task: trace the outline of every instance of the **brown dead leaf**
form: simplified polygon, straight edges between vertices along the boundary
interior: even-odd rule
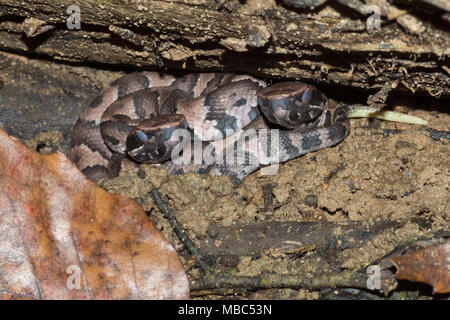
[[[149,220],[141,206],[134,200],[108,193],[85,178],[63,154],[40,155],[0,129],[0,298],[63,299],[177,299],[189,297],[189,284],[180,261],[175,250]]]
[[[432,285],[434,293],[446,293],[450,292],[450,238],[443,243],[417,250],[411,254],[390,259],[398,270],[394,276],[397,279],[422,282]]]

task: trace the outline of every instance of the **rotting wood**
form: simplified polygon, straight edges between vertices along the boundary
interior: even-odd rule
[[[53,0],[29,1],[0,0],[0,49],[27,55],[40,56],[68,62],[123,66],[151,69],[229,71],[247,72],[263,78],[296,79],[311,82],[354,87],[373,91],[381,89],[387,82],[399,82],[394,90],[436,97],[450,97],[450,79],[448,71],[450,46],[450,33],[433,25],[430,21],[425,23],[425,32],[419,36],[409,34],[395,23],[384,24],[381,30],[366,30],[365,16],[357,20],[333,16],[315,17],[281,7],[233,12],[217,12],[218,4],[212,0],[184,1],[143,1],[138,4],[126,4],[125,0],[116,2],[87,0],[78,1],[81,17],[81,30],[68,30],[66,24],[68,7],[74,3],[70,0]],[[30,18],[37,22],[30,27]]]

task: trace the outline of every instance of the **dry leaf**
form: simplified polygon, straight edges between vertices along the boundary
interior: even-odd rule
[[[412,281],[423,282],[432,285],[434,293],[446,293],[450,292],[450,238],[443,243],[417,250],[411,254],[393,258],[391,260],[397,269],[395,276],[396,279],[400,279]]]
[[[63,154],[40,155],[0,129],[0,298],[65,299],[177,299],[189,297],[189,284],[177,253],[160,232],[151,223],[140,205],[134,200],[108,193],[85,178]]]

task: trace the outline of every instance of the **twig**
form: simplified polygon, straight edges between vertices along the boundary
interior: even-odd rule
[[[348,106],[348,110],[347,117],[350,118],[373,118],[380,119],[388,121],[404,123],[426,125],[427,121],[418,117],[413,116],[397,112],[383,110],[371,107],[362,107],[354,105]]]
[[[211,294],[211,289],[223,290],[226,288],[239,288],[254,291],[252,290],[275,288],[305,288],[314,290],[324,288],[348,287],[353,288],[368,289],[366,284],[367,278],[366,274],[356,271],[345,271],[328,275],[276,275],[244,276],[229,276],[219,275],[215,276],[211,275],[201,279],[191,280],[190,286],[191,294],[196,295]]]
[[[178,222],[174,213],[166,204],[162,199],[158,189],[152,188],[151,194],[155,203],[158,207],[164,216],[170,223],[173,227],[175,232],[187,249],[196,259],[199,266],[203,272],[207,275],[211,274],[207,265],[206,265],[200,252],[193,242],[189,237],[183,227]]]

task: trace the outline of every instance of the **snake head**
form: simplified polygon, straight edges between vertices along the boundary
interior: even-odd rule
[[[180,141],[172,138],[172,133],[177,129],[187,129],[187,122],[185,116],[178,114],[174,114],[172,115],[165,115],[145,120],[129,133],[126,140],[126,147],[128,155],[134,160],[143,163],[160,163],[166,161],[170,158],[172,150]]]
[[[260,90],[257,94],[258,104],[261,110],[270,121],[288,129],[294,129],[313,121],[319,117],[322,113],[323,109],[327,107],[327,97],[315,87],[301,82],[281,82]]]

